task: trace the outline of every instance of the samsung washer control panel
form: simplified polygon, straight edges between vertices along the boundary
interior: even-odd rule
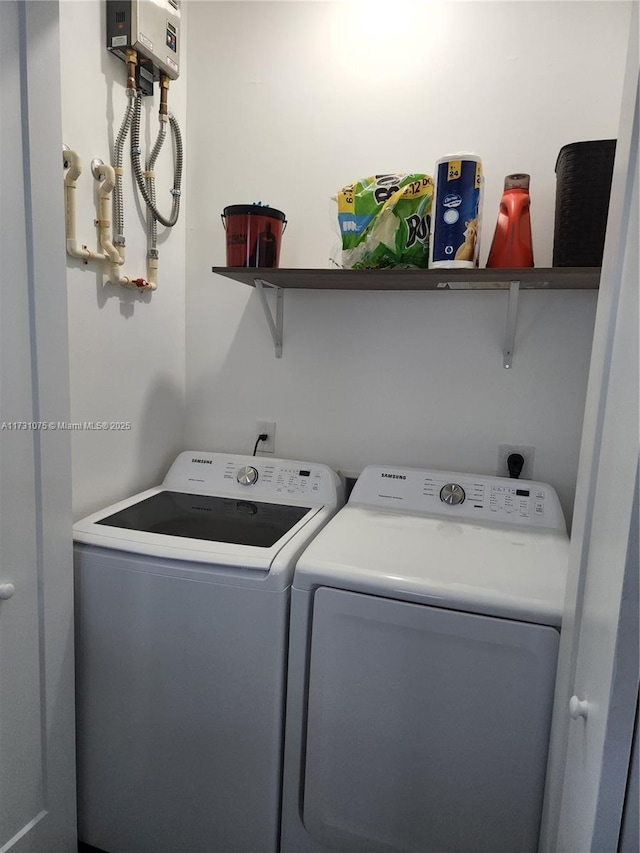
[[[395,468],[384,466],[369,466],[360,475],[349,498],[349,502],[432,515],[445,515],[472,520],[486,520],[545,527],[566,530],[566,525],[556,492],[550,485],[538,482],[445,471]]]
[[[342,488],[338,477],[330,468],[321,464],[278,459],[217,453],[187,451],[179,455],[166,476],[163,487],[175,491],[233,495],[241,498],[250,496],[257,500],[295,501],[299,500],[312,505],[336,505],[340,500]]]

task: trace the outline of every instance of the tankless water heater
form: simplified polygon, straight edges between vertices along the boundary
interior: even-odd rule
[[[140,75],[148,81],[158,80],[161,73],[175,80],[179,75],[180,33],[180,0],[107,0],[107,49],[127,62],[126,49],[133,49],[138,53]]]

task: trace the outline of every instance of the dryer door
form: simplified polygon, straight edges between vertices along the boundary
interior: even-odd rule
[[[303,816],[306,831],[318,842],[336,851],[367,853],[533,853],[537,848],[559,636],[554,628],[453,611],[321,587],[315,594],[310,662]]]

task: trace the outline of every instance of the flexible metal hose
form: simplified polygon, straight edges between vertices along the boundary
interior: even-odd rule
[[[151,201],[151,206],[148,210],[147,232],[149,248],[155,250],[157,245],[157,220],[153,214],[153,210],[156,205],[156,199],[155,178],[147,174],[146,181],[147,190]],[[146,163],[146,172],[151,174],[155,167],[155,163],[163,145],[166,137],[166,122],[161,120],[159,126],[157,138],[151,153]]]
[[[114,238],[116,243],[124,244],[124,215],[122,173],[123,154],[126,138],[130,130],[133,118],[135,91],[127,89],[128,105],[120,129],[115,141],[114,148],[113,163],[116,173],[116,180],[113,195],[113,206]]]
[[[133,170],[139,190],[154,219],[167,227],[172,227],[176,224],[179,214],[182,172],[183,164],[183,150],[181,134],[178,124],[174,116],[169,112],[168,117],[175,143],[174,174],[174,182],[172,191],[173,201],[170,217],[166,218],[158,211],[154,200],[149,193],[142,170],[140,160],[140,147],[139,140],[142,97],[139,93],[136,99],[131,128],[131,155]],[[160,148],[164,139],[164,134],[159,134],[154,151]]]

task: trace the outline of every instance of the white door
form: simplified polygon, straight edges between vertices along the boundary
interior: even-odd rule
[[[66,309],[66,275],[64,251],[57,2],[0,2],[0,211],[0,612],[0,853],[70,853],[76,848],[75,817],[72,578],[69,432],[50,428],[50,424],[69,420]]]
[[[560,654],[547,798],[544,851],[559,853],[616,853],[618,844],[638,693],[638,516],[637,493],[639,439],[638,408],[639,372],[638,333],[639,228],[638,213],[638,7],[635,3],[613,183],[587,399],[572,535],[567,603]]]

